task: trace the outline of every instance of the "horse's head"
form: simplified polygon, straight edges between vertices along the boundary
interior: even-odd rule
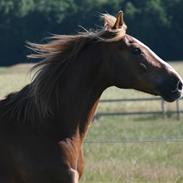
[[[159,95],[167,101],[173,101],[180,97],[183,91],[183,81],[179,75],[170,65],[165,62],[159,57],[149,48],[141,42],[135,38],[131,36],[126,34],[126,26],[123,21],[122,12],[119,12],[116,18],[112,17],[104,17],[105,21],[106,32],[112,32],[119,31],[120,35],[120,28],[123,34],[122,38],[115,40],[111,40],[108,42],[106,42],[106,57],[109,74],[111,84],[121,88],[130,88],[156,95]]]

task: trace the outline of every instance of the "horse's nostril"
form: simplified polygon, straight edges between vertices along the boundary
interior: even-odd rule
[[[182,82],[180,81],[179,81],[177,86],[178,90],[182,90],[183,86]]]

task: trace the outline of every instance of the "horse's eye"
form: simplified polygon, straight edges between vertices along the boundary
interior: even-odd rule
[[[133,48],[132,53],[135,55],[140,55],[142,52],[140,48]]]
[[[146,72],[148,71],[148,69],[147,65],[143,64],[145,63],[140,63],[140,66],[143,71]]]

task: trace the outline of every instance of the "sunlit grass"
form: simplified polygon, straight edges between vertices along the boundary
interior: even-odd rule
[[[183,139],[183,122],[171,119],[167,120],[153,118],[149,119],[144,118],[138,119],[140,118],[109,117],[107,118],[103,118],[93,124],[87,138],[84,146],[86,159],[86,171],[82,179],[81,183],[90,183],[99,182],[104,183],[108,182],[123,183],[175,183],[183,181],[183,158],[182,154],[183,150],[183,142],[171,142],[171,139]],[[150,142],[150,140],[154,140],[154,142]]]

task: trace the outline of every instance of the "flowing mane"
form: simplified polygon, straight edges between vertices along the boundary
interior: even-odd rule
[[[115,24],[116,18],[108,14],[103,14],[101,16],[104,20],[104,26],[102,29],[94,31],[87,31],[79,33],[76,35],[55,35],[49,38],[49,42],[44,44],[37,44],[28,42],[26,46],[35,52],[27,56],[28,58],[35,59],[40,59],[42,60],[31,69],[36,71],[33,78],[32,82],[19,92],[14,94],[10,94],[8,98],[9,109],[10,113],[17,113],[17,119],[24,118],[24,121],[34,121],[33,117],[35,112],[39,113],[40,118],[44,117],[45,118],[54,113],[51,106],[51,101],[55,100],[54,101],[57,107],[59,107],[62,99],[60,95],[61,85],[63,74],[66,69],[77,57],[80,53],[86,46],[95,42],[110,42],[117,41],[123,38],[126,32],[127,27],[126,24],[117,29],[108,29]]]
[[[51,41],[45,44],[36,44],[28,42],[28,47],[33,50],[36,53],[28,55],[28,58],[38,58],[45,59],[47,60],[43,62],[36,65],[39,66],[43,64],[43,65],[47,63],[52,60],[59,55],[64,54],[66,57],[65,53],[68,53],[68,51],[70,56],[65,58],[71,58],[77,55],[82,49],[85,45],[89,43],[93,40],[98,41],[111,42],[120,40],[126,33],[127,26],[124,23],[119,29],[115,29],[113,30],[108,28],[109,26],[112,27],[115,23],[116,19],[115,17],[108,14],[102,14],[101,18],[103,18],[105,23],[103,28],[101,30],[97,30],[92,32],[85,29],[85,32],[82,32],[76,35],[55,35],[51,37],[50,38]]]

